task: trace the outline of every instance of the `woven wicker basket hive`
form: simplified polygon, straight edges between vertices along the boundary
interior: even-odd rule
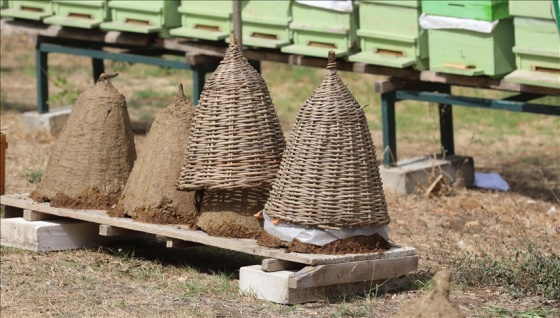
[[[243,56],[233,36],[224,58],[217,69],[206,83],[194,116],[188,148],[185,155],[185,161],[178,183],[178,189],[188,191],[200,189],[244,189],[270,187],[278,169],[284,147],[284,137],[266,84],[261,76],[248,62]]]
[[[263,212],[274,220],[299,226],[326,229],[365,227],[388,224],[389,218],[373,142],[363,110],[337,74],[334,52],[329,52],[328,74],[321,84],[305,102],[298,114],[283,156],[282,162]]]

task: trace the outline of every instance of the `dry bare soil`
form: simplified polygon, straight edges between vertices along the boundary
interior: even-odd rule
[[[443,196],[430,197],[420,194],[403,196],[387,193],[393,241],[418,248],[421,267],[410,276],[401,290],[385,292],[383,286],[375,287],[365,296],[324,299],[315,303],[290,306],[274,304],[238,294],[238,267],[257,264],[260,258],[207,247],[168,250],[158,242],[119,242],[94,248],[50,253],[34,253],[5,247],[1,247],[1,301],[0,316],[5,317],[392,317],[406,303],[425,293],[430,286],[429,278],[438,270],[445,269],[453,272],[451,299],[469,317],[559,317],[560,235],[560,128],[558,119],[536,115],[512,128],[516,132],[485,138],[484,134],[473,137],[475,131],[483,131],[488,127],[457,128],[457,151],[474,157],[477,170],[498,172],[510,183],[511,192],[498,192],[470,189],[452,189]],[[6,193],[31,192],[42,174],[56,138],[45,133],[25,131],[21,122],[21,112],[36,108],[33,41],[27,35],[3,35],[1,41],[1,75],[2,127],[8,138]],[[188,88],[190,75],[172,73],[145,77],[120,76],[113,84],[129,98],[136,90],[159,87],[170,95],[160,105],[168,105],[172,100],[177,81],[182,80]],[[50,69],[62,76],[66,84],[79,91],[91,85],[89,60],[82,58],[52,54]],[[428,140],[421,141],[401,140],[399,144],[400,158],[407,158],[437,151],[437,143]],[[269,84],[274,101],[289,93],[285,86]],[[275,64],[263,63],[264,80],[278,70]],[[143,120],[139,111],[150,107],[131,108],[132,120]],[[144,135],[135,135],[139,156],[143,150]],[[52,94],[63,92],[62,84],[50,83]],[[375,144],[381,146],[380,131],[373,130]],[[359,85],[372,85],[370,77],[364,77]],[[286,105],[276,105],[279,111]],[[307,83],[312,87],[319,83]]]

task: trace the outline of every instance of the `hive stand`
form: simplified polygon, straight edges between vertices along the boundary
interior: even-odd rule
[[[37,20],[39,21],[46,17],[53,15],[52,2],[49,0],[3,0],[2,7],[3,8],[0,12],[0,17],[5,18],[10,18],[8,17],[16,18],[33,20]]]
[[[1,244],[39,251],[47,251],[79,248],[93,243],[102,244],[106,238],[134,237],[134,235],[158,235],[166,238],[166,246],[174,248],[194,244],[202,244],[259,256],[267,257],[261,265],[242,267],[240,271],[240,292],[277,303],[290,304],[317,301],[329,295],[350,295],[367,292],[384,282],[387,288],[394,288],[403,280],[398,278],[418,268],[418,257],[416,249],[409,247],[394,247],[385,253],[331,255],[288,253],[283,249],[275,249],[259,246],[254,239],[235,239],[209,236],[203,232],[184,229],[177,225],[160,225],[137,222],[127,218],[117,218],[108,216],[105,210],[75,210],[50,207],[49,203],[35,203],[27,194],[3,195],[0,199],[4,207],[4,218],[0,220],[1,230]],[[59,216],[66,219],[51,219]]]
[[[91,0],[87,1],[71,0],[53,0],[53,7],[54,15],[46,18],[42,21],[45,23],[80,28],[90,29],[98,27],[103,22],[110,20],[110,12],[108,4],[108,0]]]

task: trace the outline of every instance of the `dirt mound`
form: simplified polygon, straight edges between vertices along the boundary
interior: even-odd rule
[[[386,251],[391,248],[391,244],[377,234],[369,236],[356,236],[334,241],[330,243],[320,246],[305,243],[295,240],[291,241],[288,245],[288,250],[292,252],[296,252],[312,254],[317,254],[338,255],[343,254],[374,253]]]
[[[159,112],[154,121],[141,152],[120,198],[117,210],[110,212],[114,216],[129,216],[139,221],[150,223],[167,224],[184,224],[194,228],[198,214],[196,192],[185,192],[176,190],[176,182],[180,175],[183,162],[183,157],[188,143],[194,111],[194,106],[184,95],[182,85],[179,85],[179,92],[174,102]]]
[[[136,159],[135,145],[125,98],[111,83],[110,79],[118,75],[104,73],[93,87],[85,91],[79,96],[71,113],[51,153],[44,177],[36,189],[32,192],[31,197],[38,202],[51,201],[51,206],[66,207],[80,209],[106,209],[115,204],[123,189]]]
[[[282,246],[282,241],[278,238],[277,237],[270,234],[263,230],[257,235],[256,240],[258,245],[271,248],[281,248]]]
[[[418,299],[405,305],[399,313],[397,318],[450,318],[462,318],[466,316],[449,300],[451,274],[447,272],[441,271],[434,275],[433,279],[433,287],[429,292]]]
[[[201,209],[201,214],[197,223],[198,227],[210,235],[215,236],[241,238],[255,238],[262,230],[262,223],[253,215],[263,209],[265,203],[268,197],[268,189],[238,189],[234,190],[206,190]]]

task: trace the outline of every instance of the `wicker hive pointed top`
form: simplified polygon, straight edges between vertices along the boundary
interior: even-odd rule
[[[390,221],[388,213],[373,142],[364,113],[337,73],[334,52],[329,52],[328,74],[321,84],[305,102],[298,114],[284,153],[281,165],[263,212],[267,215],[288,224],[326,229],[339,229],[343,227],[365,227],[388,224]]]
[[[275,109],[266,84],[261,76],[244,58],[234,37],[232,35],[229,47],[223,60],[205,85],[195,112],[188,146],[185,156],[185,161],[178,183],[178,189],[188,191],[200,189],[231,189],[269,187],[273,180],[278,169],[284,147],[284,138]]]

